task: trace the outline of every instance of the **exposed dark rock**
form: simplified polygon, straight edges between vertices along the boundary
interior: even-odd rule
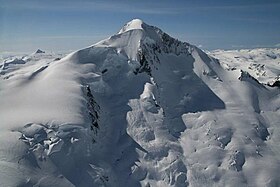
[[[41,54],[46,52],[39,49],[36,49],[38,50],[34,53],[36,54],[40,54],[41,52]]]
[[[239,172],[240,171],[241,171],[243,166],[245,162],[245,157],[243,153],[239,151],[234,151],[236,152],[232,155],[230,164],[230,168]]]
[[[280,81],[278,80],[276,81],[272,84],[268,84],[268,86],[272,87],[276,87],[280,88]]]
[[[58,61],[62,59],[60,58],[55,58],[54,61]]]
[[[256,131],[256,132],[261,139],[265,141],[269,135],[269,133],[267,129],[263,124],[259,123],[260,124],[255,124],[254,127]]]
[[[109,69],[105,69],[101,71],[102,74],[106,73],[108,70]]]
[[[87,104],[88,112],[89,116],[91,120],[91,124],[90,129],[92,131],[96,134],[97,134],[97,129],[99,129],[99,115],[100,107],[95,100],[93,95],[92,94],[89,84],[85,86],[86,92],[86,94],[88,102]],[[95,142],[94,138],[93,141],[94,142]]]
[[[141,51],[138,52],[139,58],[140,67],[139,68],[135,68],[137,69],[133,72],[136,74],[145,72],[149,75],[151,76],[151,69],[149,63],[146,58],[143,52]]]

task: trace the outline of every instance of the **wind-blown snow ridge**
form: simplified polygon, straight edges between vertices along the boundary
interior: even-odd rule
[[[252,59],[254,74],[236,58],[223,58],[215,59],[196,47],[185,42],[178,41],[156,27],[149,25],[136,18],[125,25],[120,32],[98,43],[70,54],[63,58],[45,53],[28,55],[21,58],[5,60],[0,65],[0,171],[0,186],[79,186],[83,187],[92,186],[241,186],[279,186],[279,147],[280,89],[266,85],[265,77],[269,74],[269,79],[279,75],[279,63],[267,59],[272,74],[263,69],[258,57]],[[229,54],[225,51],[213,53],[217,58]],[[272,59],[280,53],[273,51],[274,55]],[[243,58],[245,62],[252,60]],[[264,79],[256,76],[261,75]]]

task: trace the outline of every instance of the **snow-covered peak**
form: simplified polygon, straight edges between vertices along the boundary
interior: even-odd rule
[[[37,51],[33,54],[41,54],[46,52],[41,50],[42,49],[37,49]]]
[[[118,34],[126,32],[130,30],[132,30],[139,29],[144,30],[144,28],[148,25],[145,23],[140,19],[134,19],[124,25],[124,27],[120,30]]]
[[[154,26],[149,25],[142,21],[143,20],[138,19],[134,19],[129,22],[125,24],[117,34],[117,35],[121,35],[126,33],[129,32],[133,32],[133,31],[138,33],[142,33],[143,38],[149,38],[155,42],[156,41],[161,41],[162,36],[164,33],[162,30]]]
[[[51,53],[29,55],[22,58],[6,60],[0,65],[0,170],[6,172],[0,172],[0,186],[68,186],[72,187],[95,186],[167,186],[174,187],[197,186],[270,186],[279,186],[280,180],[278,175],[280,171],[279,148],[280,133],[279,123],[280,89],[273,87],[280,87],[279,67],[280,51],[263,50],[220,52],[211,53],[220,60],[212,58],[196,47],[173,38],[156,27],[148,25],[136,18],[125,25],[120,32],[92,46],[72,53],[59,61],[61,56],[55,56]],[[265,85],[267,77],[275,79],[271,87]]]
[[[118,33],[100,42],[96,43],[93,47],[108,47],[116,49],[120,53],[127,57],[131,60],[135,60],[139,58],[139,52],[144,50],[147,48],[153,49],[147,53],[151,53],[151,51],[159,53],[172,53],[178,55],[182,53],[188,53],[190,45],[184,42],[181,42],[167,34],[157,27],[150,25],[146,24],[146,23],[139,19],[133,19],[133,20],[125,24]]]

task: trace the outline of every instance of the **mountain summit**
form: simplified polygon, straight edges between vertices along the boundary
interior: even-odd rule
[[[96,186],[172,186],[176,187],[195,186],[276,186],[280,184],[279,177],[279,126],[276,122],[279,118],[280,90],[261,83],[247,72],[237,68],[226,68],[224,64],[189,43],[179,41],[156,27],[148,25],[137,18],[128,23],[116,34],[89,47],[73,52],[60,60],[31,58],[26,63],[6,65],[5,74],[0,71],[0,117],[1,121],[0,140],[0,170],[0,186],[75,186],[79,187]]]
[[[145,36],[150,38],[156,41],[157,41],[161,40],[162,34],[163,36],[163,31],[162,31],[158,28],[154,26],[151,26],[142,21],[143,20],[137,19],[133,19],[133,20],[124,25],[122,29],[120,30],[118,34],[122,34],[129,31],[134,31],[141,30],[144,34]]]
[[[139,19],[134,19],[130,21],[131,22],[126,23],[124,27],[119,31],[119,34],[123,33],[130,30],[140,29],[141,30],[145,30],[145,27],[146,29],[148,25],[141,20]]]
[[[37,49],[37,51],[33,54],[36,54],[45,53],[45,52],[39,49]]]

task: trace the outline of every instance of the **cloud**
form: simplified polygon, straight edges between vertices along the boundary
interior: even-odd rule
[[[110,36],[109,34],[96,34],[94,35],[50,35],[34,36],[30,37],[10,38],[0,38],[0,42],[6,43],[15,42],[27,42],[42,41],[61,40],[65,40],[69,39],[76,40],[99,40],[104,39]]]
[[[240,18],[234,17],[236,18],[230,18],[230,20],[237,21],[249,22],[258,23],[262,23],[266,24],[270,23],[271,24],[275,24],[280,23],[280,21],[276,19],[275,20],[269,19],[256,18],[244,17],[238,17]]]
[[[262,10],[271,7],[280,6],[280,3],[277,2],[273,3],[255,3],[231,4],[229,3],[221,5],[217,4],[207,5],[207,4],[188,2],[189,1],[175,3],[176,4],[165,1],[160,2],[156,1],[127,1],[129,0],[118,1],[108,0],[104,1],[82,0],[77,1],[71,0],[62,0],[58,1],[54,0],[43,1],[31,0],[25,0],[23,4],[21,0],[12,0],[0,2],[0,8],[9,9],[37,10],[56,11],[101,11],[118,12],[129,13],[152,14],[184,14],[189,12],[206,11],[238,10],[244,10],[248,11],[248,9],[258,9]]]
[[[51,36],[46,36],[32,37],[33,40],[34,38],[37,39],[96,39],[105,38],[109,36],[110,35],[49,35]]]
[[[25,1],[25,3],[21,3],[21,1],[17,0],[11,0],[9,1],[4,1],[0,6],[0,8],[8,9],[25,10],[30,10],[53,11],[62,11],[60,10],[67,11],[102,11],[117,12],[130,13],[153,14],[177,14],[181,13],[180,8],[173,7],[169,7],[165,5],[159,7],[158,3],[143,3],[135,2],[131,3],[124,1],[85,1],[87,0],[81,1],[53,1],[51,0],[47,2],[41,1],[35,1],[33,0]]]

